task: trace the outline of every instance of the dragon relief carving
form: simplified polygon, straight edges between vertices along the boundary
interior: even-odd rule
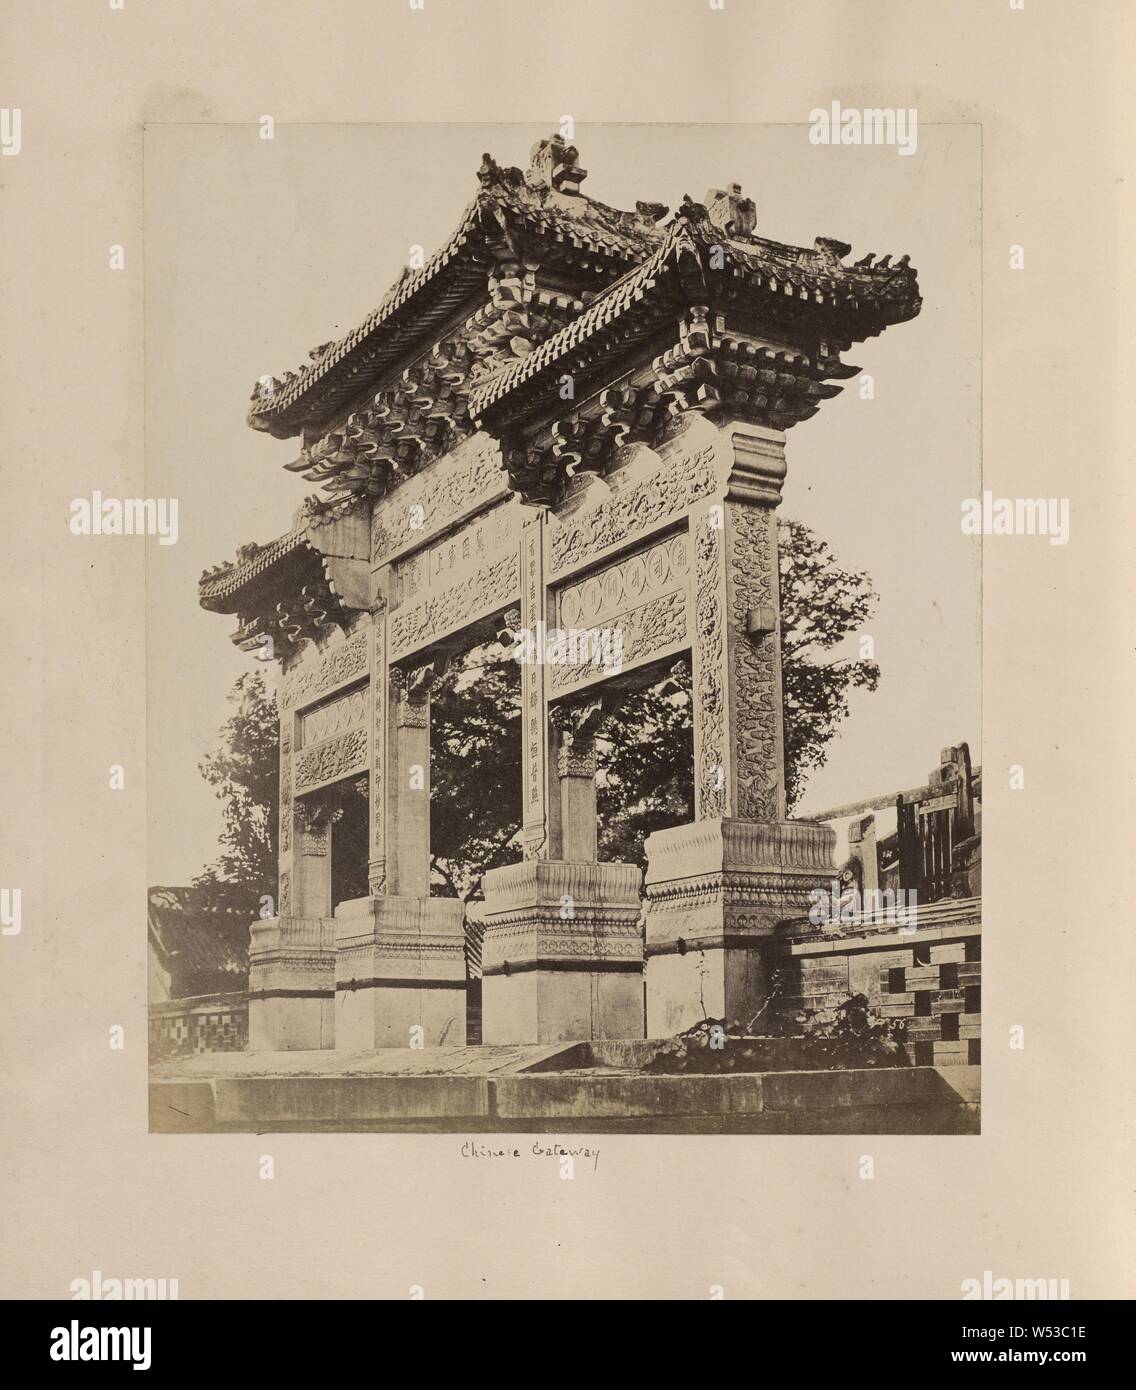
[[[287,675],[282,685],[281,706],[286,709],[292,708],[310,696],[343,682],[356,675],[366,673],[368,662],[366,631],[360,631],[350,637],[345,644],[322,654],[318,659],[301,665]]]
[[[456,453],[407,483],[373,509],[371,527],[371,550],[373,563],[380,563],[410,544],[444,529],[494,495],[506,491],[499,445],[494,440],[483,440],[467,454]]]
[[[730,553],[732,607],[731,621],[734,632],[740,635],[734,646],[735,703],[738,714],[735,751],[737,775],[738,815],[746,820],[774,820],[778,818],[779,757],[777,632],[755,642],[744,638],[747,610],[762,606],[776,606],[776,556],[773,513],[764,507],[736,504],[730,507],[733,524]]]
[[[519,587],[519,558],[516,550],[509,550],[482,568],[471,578],[429,595],[422,601],[394,611],[391,618],[391,660],[396,659],[425,646],[467,623],[487,610],[516,600]]]
[[[697,808],[698,819],[712,819],[726,815],[725,692],[723,686],[724,627],[723,623],[721,555],[724,531],[710,525],[708,515],[695,520],[695,624],[697,635],[697,658],[694,697],[694,708],[698,731]]]
[[[296,760],[295,775],[295,789],[297,794],[331,781],[337,780],[366,767],[368,751],[368,729],[362,726],[340,736],[301,750]]]
[[[577,519],[572,519],[550,533],[549,559],[550,573],[555,576],[663,519],[681,514],[697,501],[712,494],[719,484],[711,465],[715,450],[712,444],[696,452],[676,455],[649,477],[614,495]]]

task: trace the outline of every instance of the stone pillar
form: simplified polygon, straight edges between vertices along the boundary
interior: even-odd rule
[[[288,814],[281,817],[281,883],[279,916],[254,923],[251,931],[249,994],[249,1051],[326,1049],[334,1046],[335,959],[331,896],[330,820],[324,812],[310,813],[302,801],[291,805],[290,714],[286,715],[288,738],[282,737],[282,757],[287,743],[289,760],[287,780]],[[286,791],[282,766],[282,802]]]
[[[422,1047],[465,1044],[466,998],[463,903],[451,898],[379,896],[346,901],[337,907],[335,919],[336,1048],[341,1051],[365,1051],[387,1047]]]
[[[390,669],[389,696],[377,686],[373,716],[378,739],[382,705],[386,704],[385,796],[372,785],[372,825],[371,896],[339,903],[334,914],[336,1048],[341,1051],[370,1051],[378,1048],[462,1045],[465,1041],[466,1001],[463,906],[458,900],[429,897],[430,859],[429,690],[442,669],[442,658],[408,671]],[[382,877],[375,873],[376,824],[386,815]],[[384,765],[377,753],[371,766],[383,773]]]
[[[876,823],[874,814],[850,821],[847,832],[850,858],[858,863],[860,868],[860,888],[862,904],[867,893],[879,892],[879,880]]]
[[[387,836],[389,823],[387,813],[389,741],[388,736],[388,698],[389,676],[386,658],[387,646],[387,607],[385,599],[380,594],[372,607],[370,679],[369,683],[371,731],[369,777],[369,832],[368,887],[372,896],[385,892],[387,876]]]
[[[648,836],[646,889],[647,1035],[667,1037],[706,1017],[750,1022],[768,994],[760,948],[780,919],[807,914],[810,890],[830,887],[835,831],[815,823],[786,821],[776,516],[785,470],[783,432],[736,422],[722,427],[713,452],[717,489],[689,512],[694,564],[693,710],[695,730],[695,822]]]
[[[279,751],[278,878],[277,911],[280,916],[290,915],[292,908],[292,888],[295,875],[294,850],[295,807],[293,799],[293,750],[295,739],[295,715],[293,709],[281,706],[280,715]]]
[[[559,734],[556,769],[559,786],[559,813],[557,829],[562,845],[559,856],[568,861],[596,863],[598,853],[597,804],[596,777],[597,765],[595,739],[590,734],[565,731]]]
[[[534,859],[488,871],[484,879],[486,933],[483,946],[483,1041],[487,1044],[554,1042],[598,1038],[639,1038],[643,1036],[643,951],[640,918],[640,872],[636,865]]]
[[[551,858],[574,862],[595,863],[598,853],[597,803],[596,775],[597,769],[596,736],[605,719],[611,714],[618,700],[616,693],[601,693],[577,698],[550,707],[548,717],[556,785],[549,799],[549,849]]]
[[[524,859],[548,858],[551,853],[548,772],[551,733],[547,717],[546,668],[542,660],[521,663],[522,808],[522,838]],[[520,546],[520,623],[522,631],[533,636],[533,646],[537,646],[537,635],[544,632],[547,619],[547,598],[544,580],[544,553],[545,521],[543,511],[537,511],[523,522]],[[558,807],[552,821],[558,820]]]
[[[299,801],[296,828],[295,871],[297,876],[296,915],[309,918],[332,917],[332,860],[331,856],[332,818],[324,808],[310,810]]]
[[[426,898],[429,894],[430,852],[430,790],[429,691],[434,673],[434,666],[427,666],[408,673],[396,668],[391,671],[390,817],[387,870],[390,892],[397,896]]]

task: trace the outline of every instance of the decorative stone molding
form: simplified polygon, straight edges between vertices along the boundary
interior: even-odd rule
[[[489,871],[484,880],[486,929],[482,950],[483,974],[506,973],[504,966],[536,968],[560,960],[603,960],[640,961],[642,957],[638,866],[627,864],[586,864],[548,860],[534,860]]]
[[[332,918],[304,918],[285,915],[254,922],[251,929],[250,960],[250,995],[255,996],[269,990],[308,990],[333,992],[335,983],[334,922]]]
[[[807,909],[812,889],[828,885],[835,870],[832,856],[836,837],[833,828],[810,822],[756,822],[721,818],[657,832],[646,839],[648,862],[645,892],[648,955],[671,949],[677,940],[694,949],[727,946],[733,938],[771,935],[779,922],[798,917]]]
[[[461,903],[453,899],[376,896],[340,904],[335,920],[336,978],[338,988],[374,986],[376,980],[403,978],[407,981],[431,979],[446,980],[465,990],[464,935],[464,911]]]

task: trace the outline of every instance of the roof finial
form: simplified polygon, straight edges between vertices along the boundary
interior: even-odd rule
[[[709,220],[729,237],[748,237],[753,234],[756,224],[756,211],[754,201],[742,196],[741,184],[735,182],[728,185],[727,190],[715,189],[708,190],[704,199]]]
[[[542,139],[535,144],[530,152],[530,165],[525,175],[526,181],[531,187],[544,187],[563,194],[574,195],[579,194],[579,186],[587,175],[587,171],[578,165],[578,149],[573,145],[567,144],[562,135],[555,133],[550,137]]]

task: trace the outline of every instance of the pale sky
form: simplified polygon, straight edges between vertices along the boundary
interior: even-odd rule
[[[256,125],[148,125],[145,138],[147,494],[179,498],[179,543],[147,548],[150,883],[185,884],[216,854],[221,808],[196,768],[230,711],[225,696],[239,673],[258,665],[227,640],[236,621],[198,608],[197,579],[246,541],[268,541],[289,528],[293,510],[314,485],[282,470],[298,453],[298,441],[277,441],[245,426],[248,398],[259,375],[300,368],[310,348],[351,330],[378,304],[417,243],[429,253],[447,239],[476,190],[481,152],[523,168],[544,126],[277,125],[274,141],[259,140]],[[852,243],[852,257],[910,254],[924,298],[922,314],[845,354],[874,378],[875,399],[861,400],[854,379],[812,419],[789,431],[783,514],[803,521],[829,542],[843,567],[868,570],[881,600],[869,626],[883,678],[876,693],[853,693],[850,715],[796,812],[799,816],[922,782],[944,746],[966,740],[980,763],[980,542],[960,532],[961,501],[980,494],[979,131],[974,125],[919,126],[917,154],[902,158],[892,147],[813,147],[806,126],[576,126],[586,195],[625,209],[642,200],[676,204],[736,180],[756,202],[759,234],[810,248],[819,234]]]

